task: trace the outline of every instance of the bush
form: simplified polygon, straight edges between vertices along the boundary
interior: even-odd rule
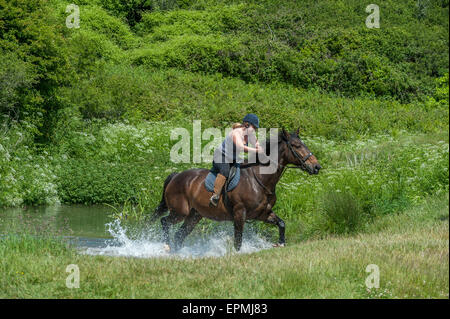
[[[37,82],[37,76],[34,71],[32,65],[20,59],[16,53],[5,51],[0,48],[0,55],[3,57],[0,60],[0,114],[10,120],[17,120],[22,119],[29,122],[38,124],[40,119],[33,111],[33,104],[36,100],[33,95],[32,86]]]
[[[346,192],[341,193],[334,191],[329,191],[323,197],[322,201],[323,201],[321,212],[323,221],[321,226],[324,233],[339,234],[344,234],[353,233],[359,231],[366,219],[366,217],[359,202],[350,193]]]
[[[57,169],[58,177],[58,193],[61,201],[65,203],[78,203],[85,204],[108,203],[113,204],[125,202],[129,198],[135,197],[149,183],[148,174],[149,167],[145,164],[103,162],[75,159],[69,159],[60,163],[59,169]]]
[[[447,30],[441,26],[448,24],[445,18],[447,10],[430,3],[433,18],[418,19],[413,10],[391,2],[383,8],[383,17],[387,17],[385,27],[375,30],[366,28],[363,22],[365,18],[365,7],[358,3],[327,2],[316,6],[310,1],[299,3],[274,3],[267,1],[258,4],[240,5],[210,5],[202,10],[181,10],[145,13],[135,30],[153,45],[148,49],[141,48],[134,53],[133,63],[157,66],[159,68],[175,67],[180,69],[210,73],[220,72],[226,76],[238,77],[246,81],[283,82],[303,88],[319,88],[328,92],[335,92],[348,96],[365,96],[393,98],[405,102],[423,98],[432,91],[434,78],[447,72],[448,67]],[[204,43],[211,49],[207,54],[215,56],[219,54],[218,61],[212,64],[204,55],[206,45],[195,45],[195,42]],[[220,49],[212,42],[209,38],[217,38]],[[427,24],[435,25],[438,33],[428,28]],[[181,43],[184,38],[190,38],[194,43]],[[413,29],[421,32],[412,34]],[[189,46],[189,53],[184,52]]]
[[[39,129],[42,134],[48,131],[47,118],[58,105],[54,95],[54,88],[67,84],[67,80],[74,74],[67,57],[67,53],[64,43],[63,34],[65,26],[58,21],[55,12],[48,1],[44,0],[31,1],[23,0],[16,1],[0,0],[0,50],[7,58],[6,63],[13,62],[19,73],[15,75],[17,81],[21,74],[27,77],[23,88],[30,88],[25,92],[21,92],[21,102],[15,105],[17,119],[27,121],[33,126]],[[14,56],[14,61],[9,60]]]
[[[98,3],[118,17],[126,19],[127,23],[132,26],[141,21],[143,12],[150,10],[154,10],[156,6],[159,1],[149,0],[97,0]],[[164,1],[167,2],[175,2],[173,1]]]
[[[22,125],[15,122],[4,122],[1,127],[0,144],[0,207],[7,206],[34,205],[53,204],[58,203],[58,196],[55,181],[56,177],[54,174],[52,165],[48,160],[52,158],[46,151],[41,155],[35,153],[35,150],[30,146],[33,139],[29,128],[26,128],[27,122]]]
[[[97,35],[104,35],[109,40],[119,47],[125,50],[132,48],[138,45],[139,41],[137,37],[131,32],[130,27],[121,20],[111,15],[106,11],[100,7],[94,6],[82,6],[80,9],[80,18],[82,18],[82,24],[78,30],[73,30],[73,34],[75,34],[88,29]]]

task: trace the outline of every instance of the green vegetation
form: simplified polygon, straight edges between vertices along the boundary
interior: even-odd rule
[[[164,258],[142,259],[83,255],[55,240],[41,240],[28,236],[0,238],[0,298],[209,298],[448,298],[449,287],[448,194],[427,198],[427,203],[408,210],[401,214],[392,214],[378,218],[366,232],[351,236],[329,237],[322,240],[313,240],[279,249],[271,249],[252,254],[229,254],[220,258],[182,259]],[[364,282],[369,274],[365,271],[368,264],[378,264],[380,272],[380,289],[367,289]],[[80,289],[66,289],[66,267],[70,264],[78,265],[80,272]]]
[[[364,23],[366,15],[364,4],[358,1],[287,1],[159,1],[85,0],[80,2],[80,29],[70,29],[65,26],[67,2],[60,0],[18,1],[0,0],[0,87],[0,112],[2,116],[0,148],[0,206],[12,206],[63,203],[93,203],[126,204],[124,209],[138,219],[151,211],[160,198],[163,179],[171,172],[189,168],[194,165],[175,165],[169,159],[171,129],[177,127],[191,128],[193,119],[201,119],[203,128],[212,126],[225,128],[248,112],[258,113],[265,127],[300,127],[302,136],[325,168],[317,178],[289,171],[280,183],[277,211],[294,226],[287,230],[293,241],[334,233],[350,233],[360,231],[377,216],[400,211],[420,202],[429,195],[448,191],[448,2],[442,1],[399,3],[391,0],[382,5],[381,29],[368,29]]]
[[[219,259],[185,260],[143,260],[82,256],[56,239],[14,232],[0,239],[0,287],[0,297],[377,297],[448,297],[449,87],[448,69],[449,9],[448,0],[400,1],[387,0],[380,4],[380,29],[368,29],[365,25],[367,3],[355,0],[291,1],[213,0],[80,0],[80,29],[66,28],[66,0],[0,0],[0,206],[104,203],[124,206],[115,212],[116,217],[139,222],[159,203],[164,178],[172,172],[198,166],[194,164],[175,164],[170,161],[171,130],[180,126],[192,131],[192,120],[202,120],[202,128],[213,127],[224,129],[250,112],[259,114],[264,127],[300,128],[300,135],[324,167],[318,176],[308,176],[302,172],[287,171],[278,186],[276,213],[286,221],[288,248],[244,256],[232,255]],[[367,292],[364,285],[366,264],[377,263],[382,271],[383,290]],[[72,291],[64,287],[65,266],[77,262],[82,272],[82,289]],[[214,232],[215,223],[203,220],[195,232]],[[273,239],[277,234],[273,227],[259,224],[259,232]],[[261,266],[272,268],[273,272],[259,272]],[[197,165],[209,168],[209,162]]]
[[[441,87],[448,87],[448,9],[447,1],[422,1],[419,7],[415,1],[404,2],[388,1],[382,4],[382,28],[369,30],[364,23],[366,17],[365,4],[356,0],[330,1],[240,1],[162,1],[84,0],[79,2],[81,25],[80,29],[68,29],[65,25],[67,0],[16,1],[2,0],[0,4],[0,49],[7,62],[2,62],[2,102],[2,113],[35,127],[42,136],[40,142],[48,141],[53,136],[59,110],[70,109],[83,118],[107,118],[111,120],[138,119],[171,119],[177,114],[176,120],[198,118],[196,108],[210,108],[191,99],[191,95],[218,94],[209,88],[222,86],[223,77],[243,80],[230,82],[223,105],[215,106],[223,112],[201,114],[202,118],[218,121],[230,105],[235,107],[226,119],[235,120],[240,111],[259,107],[263,83],[285,86],[298,99],[285,103],[299,111],[304,107],[304,100],[298,98],[311,90],[321,91],[312,102],[316,107],[337,96],[350,97],[352,100],[340,100],[343,105],[374,100],[413,103],[414,108],[430,100],[445,101]],[[272,109],[280,105],[279,101],[268,99]],[[271,124],[280,122],[280,117],[270,117]],[[191,83],[196,75],[198,83]],[[385,101],[384,109],[391,104]],[[204,79],[205,74],[214,75]],[[243,83],[254,84],[242,87]]]

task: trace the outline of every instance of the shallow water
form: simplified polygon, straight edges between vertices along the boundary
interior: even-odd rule
[[[103,247],[91,247],[83,249],[83,253],[93,255],[100,255],[130,257],[146,258],[161,257],[195,258],[208,257],[220,257],[231,253],[235,253],[233,246],[233,231],[231,223],[223,223],[218,227],[218,231],[211,235],[207,236],[192,236],[187,238],[183,247],[178,252],[168,251],[165,250],[165,245],[160,239],[160,233],[153,228],[144,229],[140,229],[139,233],[130,231],[117,220],[107,225],[108,229],[114,240],[109,242]],[[251,253],[272,247],[268,241],[257,234],[251,228],[244,235],[242,247],[239,253]]]
[[[178,252],[166,251],[165,246],[161,239],[161,231],[159,223],[148,225],[132,226],[113,219],[110,215],[112,208],[105,206],[83,206],[79,205],[69,206],[62,205],[53,207],[34,207],[23,209],[0,209],[0,234],[6,234],[19,227],[36,230],[42,229],[47,232],[66,238],[69,242],[77,247],[82,254],[143,258],[166,258],[170,257],[187,258],[219,257],[235,252],[233,246],[233,230],[232,223],[218,223],[213,234],[205,235],[198,231],[187,237],[184,245]],[[251,253],[272,247],[270,243],[250,227],[245,228],[242,247],[239,253]],[[171,232],[172,239],[178,226],[174,226]]]

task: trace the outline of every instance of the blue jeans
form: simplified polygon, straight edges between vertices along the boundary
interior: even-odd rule
[[[213,173],[219,173],[228,179],[231,166],[234,163],[217,163],[213,161],[213,166],[211,170],[209,170]]]

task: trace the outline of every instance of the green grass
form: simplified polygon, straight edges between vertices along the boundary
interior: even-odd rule
[[[0,239],[0,297],[5,298],[449,298],[449,260],[448,193],[428,198],[426,202],[401,213],[377,218],[366,231],[355,235],[329,236],[320,240],[310,240],[278,249],[272,249],[245,255],[229,254],[220,258],[182,259],[139,259],[81,255],[61,244],[37,240],[32,237],[8,237]],[[77,264],[80,270],[80,289],[68,289],[65,285],[67,275],[65,271],[68,264]],[[380,289],[367,289],[364,282],[369,274],[364,271],[369,264],[377,264],[380,270]]]

